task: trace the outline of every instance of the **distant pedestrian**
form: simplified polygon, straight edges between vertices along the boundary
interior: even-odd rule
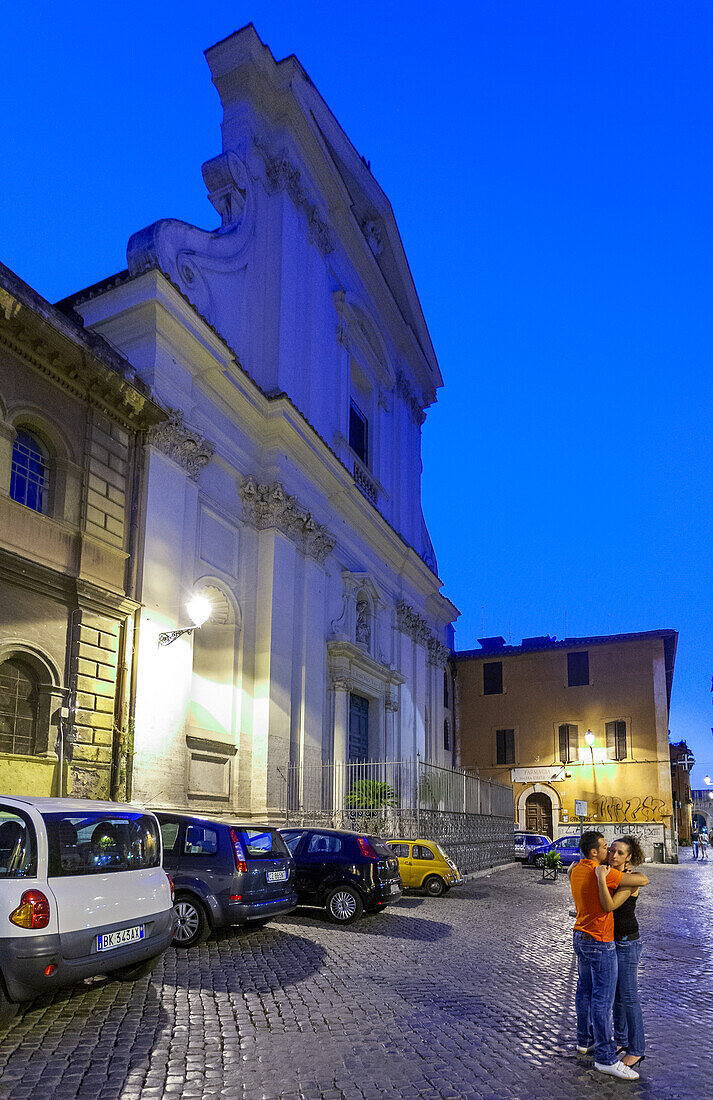
[[[694,825],[691,832],[691,837],[693,860],[697,860],[699,853],[699,829]]]
[[[701,829],[699,836],[699,846],[700,856],[702,861],[707,860],[707,853],[709,845],[709,837],[707,832],[705,829]]]
[[[583,858],[571,870],[570,885],[577,911],[573,937],[573,944],[578,966],[578,978],[575,998],[577,1019],[577,1051],[584,1055],[594,1050],[594,1068],[603,1073],[625,1080],[637,1080],[639,1075],[620,1060],[613,1036],[613,1008],[617,982],[617,954],[614,942],[614,919],[611,911],[605,910],[600,902],[597,869],[601,866],[601,874],[609,877],[608,888],[615,891],[622,879],[623,872],[607,868],[608,847],[603,835],[596,831],[586,831],[579,842]],[[632,875],[628,883],[634,888],[647,882],[646,876]]]
[[[618,1046],[617,1054],[624,1065],[634,1068],[644,1059],[645,1043],[643,1019],[638,989],[638,969],[643,948],[635,911],[639,889],[632,886],[633,868],[644,862],[644,853],[638,840],[634,836],[627,835],[613,841],[609,853],[609,863],[614,869],[622,872],[621,882],[612,897],[608,888],[604,868],[596,869],[601,905],[608,912],[611,906],[614,916],[614,939],[617,957],[618,972],[614,1008],[614,1037]]]

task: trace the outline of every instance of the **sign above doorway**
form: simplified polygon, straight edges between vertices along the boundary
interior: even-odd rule
[[[547,782],[564,782],[565,778],[565,769],[564,765],[548,765],[550,766],[525,768],[515,768],[511,770],[511,782],[525,783],[542,781]]]

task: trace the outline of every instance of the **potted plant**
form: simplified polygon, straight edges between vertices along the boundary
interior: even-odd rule
[[[542,875],[543,879],[550,879],[556,881],[558,872],[562,867],[562,863],[560,855],[557,851],[552,850],[546,853],[543,860],[543,871]]]

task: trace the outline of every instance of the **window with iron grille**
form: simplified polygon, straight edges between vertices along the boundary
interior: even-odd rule
[[[488,695],[503,694],[503,674],[501,661],[495,662],[485,662],[483,665],[483,694]]]
[[[444,669],[443,680],[444,702],[444,708],[449,708],[449,680],[448,671]]]
[[[499,765],[513,765],[515,762],[514,737],[514,729],[502,729],[496,731],[496,763]]]
[[[12,452],[10,495],[12,499],[38,512],[46,511],[48,491],[48,468],[44,450],[33,434],[22,428],[17,431]]]
[[[11,658],[0,664],[0,752],[27,755],[34,755],[35,749],[37,718],[37,682],[31,668],[19,659]]]
[[[443,732],[444,744],[444,750],[450,750],[450,732],[449,723],[447,719],[444,722]]]
[[[622,760],[626,758],[627,754],[626,721],[620,720],[606,723],[606,737],[607,757],[611,760]]]
[[[561,724],[559,727],[559,758],[562,763],[568,763],[577,762],[579,758],[579,747],[578,726],[573,724]]]

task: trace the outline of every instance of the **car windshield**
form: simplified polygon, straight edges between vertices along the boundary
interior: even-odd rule
[[[160,866],[160,850],[159,833],[156,821],[153,817],[139,812],[101,812],[63,812],[42,814],[47,830],[49,853],[49,877],[78,876],[145,869]]]
[[[384,840],[379,837],[374,836],[370,836],[367,838],[376,853],[381,858],[390,859],[394,859],[394,853]]]
[[[280,834],[290,853],[294,855],[295,852],[300,840],[303,835],[303,831],[283,832]]]
[[[263,859],[287,858],[290,854],[285,841],[274,829],[254,828],[240,828],[235,830],[240,836],[248,860]]]

